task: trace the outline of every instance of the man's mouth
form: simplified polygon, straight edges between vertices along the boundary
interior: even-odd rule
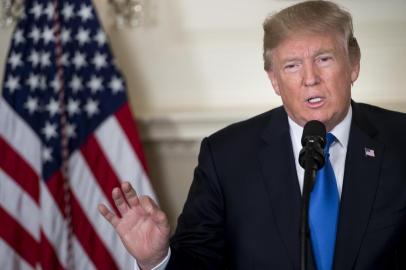
[[[322,101],[322,98],[320,97],[313,97],[308,99],[307,98],[307,102],[311,103],[312,104],[317,103]]]
[[[323,105],[324,103],[325,98],[318,96],[313,96],[315,97],[311,97],[306,100],[306,104],[307,103],[309,107],[314,108],[318,108],[318,107]]]

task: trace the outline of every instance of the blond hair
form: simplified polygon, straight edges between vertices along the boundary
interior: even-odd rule
[[[272,66],[271,57],[272,51],[282,42],[290,36],[296,33],[312,33],[319,34],[334,33],[344,41],[344,46],[348,53],[351,63],[355,63],[360,60],[360,49],[358,43],[353,34],[353,27],[351,14],[341,8],[335,3],[328,1],[305,1],[286,8],[273,15],[268,16],[263,23],[264,34],[263,47],[264,69],[268,71]]]

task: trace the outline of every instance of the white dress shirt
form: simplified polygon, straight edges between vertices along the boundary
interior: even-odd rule
[[[169,247],[168,252],[167,256],[158,264],[158,265],[151,269],[154,270],[165,270],[166,267],[169,261],[170,255],[171,255],[171,251]],[[140,270],[140,269],[136,261],[135,260],[134,269],[135,270]]]
[[[330,156],[330,160],[335,174],[339,195],[341,199],[341,197],[343,182],[345,162],[346,155],[347,149],[352,116],[352,108],[350,107],[348,112],[345,118],[329,132],[335,135],[336,141],[332,143],[329,150]],[[297,174],[301,191],[303,191],[304,173],[304,169],[300,166],[299,161],[299,153],[302,148],[301,141],[301,137],[303,132],[303,128],[296,123],[289,117],[288,119],[290,128],[290,134],[292,142]]]
[[[329,132],[335,135],[336,141],[331,144],[329,151],[330,155],[330,159],[336,178],[339,195],[341,197],[343,182],[345,162],[352,116],[352,109],[351,105],[345,118]],[[296,123],[288,116],[288,120],[290,129],[290,135],[292,143],[296,167],[297,174],[301,191],[303,191],[304,169],[300,165],[298,160],[299,158],[299,153],[302,148],[301,141],[301,137],[304,129]],[[170,250],[169,248],[167,257],[158,265],[151,270],[164,270],[168,263],[170,256]],[[138,264],[135,262],[135,270],[139,270]]]

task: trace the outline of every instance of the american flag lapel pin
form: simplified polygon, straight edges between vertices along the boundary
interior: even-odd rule
[[[367,157],[371,157],[374,158],[375,156],[375,151],[372,149],[366,147],[364,148],[365,152],[365,156]]]

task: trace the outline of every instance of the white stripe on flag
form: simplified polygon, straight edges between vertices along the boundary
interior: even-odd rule
[[[41,143],[39,138],[20,116],[16,113],[2,97],[0,97],[0,135],[6,140],[9,145],[13,147],[16,152],[20,154],[20,156],[24,158],[35,172],[40,176],[41,166],[41,158],[38,156],[41,152]]]
[[[5,242],[0,237],[0,269],[5,270],[32,270],[31,266],[22,258]]]
[[[147,195],[157,201],[149,180],[138,158],[127,137],[114,115],[106,119],[102,125],[95,131],[95,136],[106,157],[120,181],[129,181],[134,187],[139,195]]]
[[[76,237],[73,237],[73,253],[74,258],[75,270],[91,270],[96,269],[96,268],[93,263],[87,255],[87,254]]]
[[[70,175],[72,191],[77,199],[82,209],[97,233],[101,240],[112,255],[113,259],[117,262],[119,269],[133,269],[134,259],[128,254],[112,226],[98,213],[97,208],[99,203],[105,203],[111,210],[111,206],[108,201],[90,170],[89,169],[85,160],[79,151],[77,151],[71,155],[69,166],[71,170],[71,175]]]
[[[41,180],[40,188],[41,194],[40,198],[41,210],[42,230],[44,234],[47,238],[51,245],[54,249],[59,261],[65,269],[67,265],[67,226],[65,221],[45,183]]]
[[[17,185],[13,179],[11,178],[0,168],[0,206],[6,210],[10,216],[12,216],[38,243],[40,239],[40,212],[38,206],[35,201],[33,201],[30,195],[29,195]]]

